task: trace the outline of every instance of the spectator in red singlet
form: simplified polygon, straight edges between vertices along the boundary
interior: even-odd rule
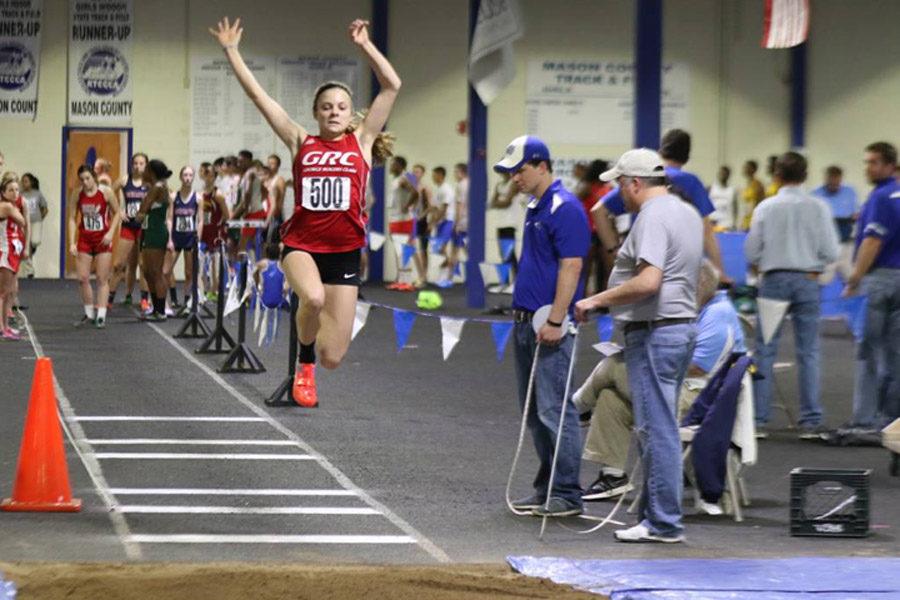
[[[16,204],[19,194],[19,180],[16,174],[9,172],[4,174],[0,180],[0,339],[14,341],[20,339],[20,332],[10,327],[8,315],[15,299],[16,289],[16,277],[19,267],[20,260],[25,250],[25,235],[26,217]]]
[[[300,345],[299,362],[292,391],[293,398],[299,405],[310,407],[318,404],[314,375],[317,343],[322,366],[333,370],[339,365],[350,343],[360,280],[360,251],[365,245],[365,188],[372,159],[380,162],[390,155],[392,138],[381,133],[396,99],[401,83],[393,67],[369,39],[367,21],[357,19],[350,24],[348,33],[373,70],[381,88],[364,118],[354,127],[351,93],[346,85],[335,82],[324,83],[316,91],[312,109],[319,128],[319,135],[311,135],[288,115],[258,83],[237,50],[243,32],[238,18],[233,25],[225,18],[211,32],[220,43],[242,87],[291,152],[296,205],[293,216],[283,225],[282,238],[285,247],[281,266],[293,290],[300,298],[297,325]]]
[[[120,217],[118,204],[111,189],[100,185],[91,165],[83,165],[77,170],[81,186],[73,190],[68,205],[72,207],[68,223],[71,254],[76,258],[76,268],[85,315],[74,325],[81,326],[91,322],[98,328],[104,328],[106,324],[107,301],[112,260],[112,242]],[[96,303],[90,279],[92,270],[96,273],[97,287]]]

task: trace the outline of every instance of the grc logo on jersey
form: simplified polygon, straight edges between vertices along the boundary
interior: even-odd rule
[[[310,151],[302,157],[302,166],[339,166],[352,167],[356,166],[353,162],[353,157],[361,157],[357,152],[321,151]]]

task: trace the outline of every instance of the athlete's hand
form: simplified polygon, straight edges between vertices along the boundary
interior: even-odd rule
[[[233,47],[236,48],[241,40],[243,30],[240,26],[240,18],[237,18],[233,24],[230,24],[228,16],[218,22],[215,28],[209,28],[209,32],[214,36],[223,48]]]
[[[167,250],[170,251],[174,252],[176,250],[175,249],[173,241],[171,241],[171,240],[167,242]]]
[[[369,25],[369,21],[360,19],[356,19],[349,25],[349,34],[352,42],[360,46],[362,46],[369,42],[369,37],[367,28]]]
[[[73,243],[72,242],[69,249],[70,253],[73,257],[77,257],[78,255],[77,244]]]
[[[112,232],[110,231],[102,238],[101,245],[105,247],[110,247],[112,244]]]

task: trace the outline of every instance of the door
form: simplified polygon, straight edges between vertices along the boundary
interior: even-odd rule
[[[68,251],[71,243],[68,230],[68,221],[75,207],[69,205],[68,201],[73,190],[78,188],[80,184],[77,174],[80,165],[87,164],[93,166],[98,158],[106,159],[110,164],[110,175],[113,182],[126,173],[130,158],[132,129],[63,128],[63,151],[65,159],[62,190],[63,194],[62,202],[64,219],[62,236],[61,276],[74,277],[74,259]]]

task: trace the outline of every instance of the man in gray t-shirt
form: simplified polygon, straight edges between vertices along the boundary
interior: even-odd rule
[[[699,212],[669,192],[663,163],[656,151],[637,149],[625,153],[613,168],[601,175],[601,180],[618,182],[627,211],[639,213],[616,259],[607,290],[576,303],[576,318],[583,321],[589,311],[608,307],[626,335],[624,355],[632,397],[636,432],[640,447],[644,480],[639,525],[616,532],[616,539],[625,542],[679,542],[684,539],[681,521],[682,477],[681,445],[676,417],[677,392],[688,368],[695,339],[696,289],[703,252],[703,224]]]

